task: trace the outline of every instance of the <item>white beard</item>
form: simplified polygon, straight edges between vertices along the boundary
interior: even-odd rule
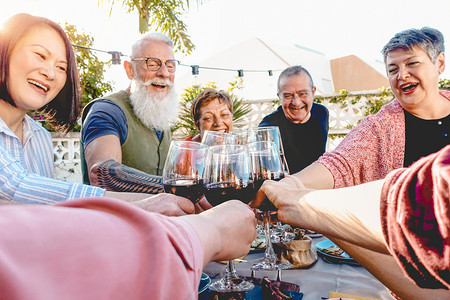
[[[141,80],[134,80],[134,88],[131,93],[130,98],[131,105],[136,116],[147,128],[163,131],[170,128],[170,123],[174,123],[177,119],[178,115],[178,100],[174,85],[168,80],[164,80],[156,78],[143,83]],[[159,94],[151,95],[147,89],[147,86],[153,83],[165,84],[170,87],[168,94],[165,97]]]

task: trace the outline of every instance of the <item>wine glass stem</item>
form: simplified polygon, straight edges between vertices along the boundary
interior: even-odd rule
[[[227,269],[228,273],[232,276],[230,277],[236,276],[236,272],[234,260],[229,260],[231,261],[227,261]]]
[[[265,253],[265,260],[271,263],[275,264],[277,260],[272,246],[271,238],[270,217],[270,212],[264,212],[263,220],[264,224],[265,232],[266,248]]]
[[[233,285],[233,279],[237,279],[238,277],[236,273],[235,265],[234,260],[229,260],[231,261],[227,261],[227,265],[224,276],[223,281],[224,279],[224,284],[226,287],[231,289]]]

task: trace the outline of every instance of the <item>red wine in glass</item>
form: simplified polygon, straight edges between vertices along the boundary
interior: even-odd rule
[[[213,206],[218,205],[229,200],[236,199],[248,204],[254,197],[255,190],[252,182],[248,182],[245,186],[241,185],[237,185],[231,182],[220,182],[218,183],[206,184],[204,193],[209,203]]]
[[[200,143],[189,141],[172,141],[166,159],[163,171],[162,182],[166,193],[170,193],[187,198],[195,204],[197,202],[203,197],[204,185],[203,177],[204,163],[208,147]]]
[[[164,189],[166,193],[169,193],[186,198],[195,204],[203,197],[204,193],[204,184],[203,179],[183,179],[177,178],[179,179],[169,179],[164,182]]]

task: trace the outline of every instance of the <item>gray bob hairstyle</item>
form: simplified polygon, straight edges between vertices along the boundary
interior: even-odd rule
[[[444,42],[444,38],[442,34],[439,30],[427,27],[424,27],[420,29],[410,29],[402,31],[398,33],[383,47],[382,51],[385,63],[388,54],[392,51],[399,49],[406,50],[410,50],[414,46],[418,46],[426,52],[434,64],[439,54],[445,51]]]

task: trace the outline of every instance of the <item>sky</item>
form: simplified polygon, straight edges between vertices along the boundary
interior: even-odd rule
[[[197,48],[188,58],[176,53],[176,58],[187,64],[197,64],[206,58],[243,41],[254,37],[280,44],[292,45],[297,44],[323,53],[330,59],[351,55],[355,55],[369,62],[382,61],[380,50],[396,32],[406,29],[427,26],[439,29],[450,46],[450,0],[411,0],[407,1],[387,0],[365,1],[355,0],[223,0],[201,0],[199,5],[194,1],[184,19],[188,27],[188,33]],[[94,48],[109,51],[118,51],[128,55],[131,44],[139,37],[137,13],[126,13],[118,0],[112,9],[109,0],[0,0],[0,23],[16,13],[23,12],[46,17],[62,24],[66,21],[77,27],[78,32],[83,32],[94,37]],[[121,65],[113,65],[106,74],[107,80],[112,80],[116,89],[124,88],[129,84]],[[441,77],[450,79],[450,60],[447,59],[449,66]],[[190,72],[190,68],[179,67],[177,76]],[[97,52],[99,58],[105,61],[111,59],[110,55]]]

